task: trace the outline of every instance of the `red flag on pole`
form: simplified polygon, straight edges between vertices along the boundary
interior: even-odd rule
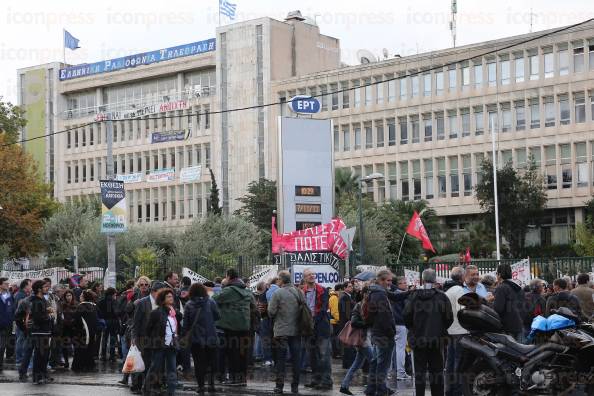
[[[464,255],[464,260],[465,264],[470,264],[471,262],[471,256],[470,249],[468,246],[466,249],[465,257]]]
[[[417,212],[415,211],[407,228],[406,233],[417,239],[421,241],[424,249],[433,251],[434,253],[436,252],[431,242],[424,226]]]

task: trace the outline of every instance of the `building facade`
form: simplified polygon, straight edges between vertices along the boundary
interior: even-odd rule
[[[55,81],[54,131],[68,130],[54,137],[54,192],[62,202],[99,193],[98,180],[106,176],[106,122],[95,122],[106,113],[119,115],[113,123],[115,173],[125,178],[130,222],[182,226],[207,212],[211,167],[221,191],[223,209],[229,214],[239,207],[236,199],[244,194],[248,183],[261,177],[278,178],[277,117],[288,111],[285,102],[297,94],[319,96],[323,109],[315,118],[332,118],[335,165],[363,176],[379,171],[385,178],[366,187],[378,203],[388,199],[427,200],[453,232],[461,230],[481,212],[473,190],[480,178],[480,164],[491,155],[491,128],[496,134],[498,161],[523,169],[532,158],[545,178],[549,198],[544,226],[529,233],[531,243],[567,243],[574,223],[582,219],[584,203],[594,195],[594,24],[584,25],[560,32],[541,32],[356,66],[341,66],[339,40],[319,33],[319,27],[293,12],[285,21],[263,18],[217,28],[215,46],[199,53],[146,64],[137,56],[137,67],[121,67],[113,60],[96,73],[88,66],[73,77]],[[183,168],[201,169],[198,179],[180,181]]]

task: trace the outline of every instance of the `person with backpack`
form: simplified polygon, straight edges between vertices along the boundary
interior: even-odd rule
[[[13,297],[9,291],[9,284],[8,279],[3,277],[4,278],[0,278],[0,372],[4,371],[3,370],[4,356],[12,331],[15,309],[15,303]]]
[[[299,385],[302,341],[299,327],[300,313],[300,306],[305,305],[305,299],[303,295],[292,283],[291,275],[288,271],[284,270],[278,273],[278,279],[281,285],[279,289],[273,294],[267,308],[268,315],[273,323],[273,340],[276,352],[275,371],[276,369],[276,386],[274,390],[274,394],[282,394],[283,390],[286,373],[287,349],[290,351],[292,366],[292,373],[291,392],[297,394]]]

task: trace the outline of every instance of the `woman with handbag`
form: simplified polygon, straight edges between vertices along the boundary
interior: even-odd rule
[[[174,293],[170,288],[160,289],[155,300],[158,307],[151,312],[147,326],[148,331],[147,336],[147,345],[144,347],[152,350],[151,366],[148,369],[145,380],[144,391],[145,395],[160,395],[160,381],[164,365],[166,370],[167,394],[171,396],[175,394],[175,389],[177,380],[176,363],[176,358],[177,348],[179,344],[178,331],[181,324],[181,314],[174,307],[175,302]]]
[[[183,326],[184,341],[191,346],[191,350],[194,363],[195,375],[198,387],[198,393],[205,393],[205,378],[208,373],[208,392],[215,392],[214,381],[217,365],[217,354],[218,338],[215,323],[220,317],[219,311],[216,304],[209,296],[207,288],[203,285],[199,283],[195,283],[190,287],[189,294],[190,300],[185,307],[185,315]]]
[[[350,322],[346,323],[344,328],[339,337],[343,339],[356,348],[356,356],[351,366],[347,372],[341,384],[340,392],[347,395],[353,395],[349,388],[351,382],[356,372],[363,366],[365,362],[370,360],[372,352],[370,341],[367,335],[368,327],[365,322],[363,313],[366,305],[369,290],[366,285],[361,292],[363,298],[353,309]],[[348,340],[345,336],[348,335]]]

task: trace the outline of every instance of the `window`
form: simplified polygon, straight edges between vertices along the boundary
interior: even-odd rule
[[[469,109],[463,109],[461,110],[462,130],[462,135],[463,137],[470,136],[470,113]]]
[[[354,100],[353,101],[353,107],[357,107],[361,106],[361,90],[360,86],[361,84],[358,79],[357,81],[353,81],[353,87],[356,87],[353,91]]]
[[[472,179],[472,175],[471,158],[470,154],[462,155],[462,164],[463,168],[462,170],[463,176],[463,180],[464,196],[471,196],[473,190]]]
[[[545,97],[544,100],[545,123],[545,127],[550,127],[555,126],[555,106],[552,95],[549,97]]]
[[[394,163],[388,163],[388,172],[389,190],[390,198],[395,200],[396,198],[397,200],[397,184],[396,167],[396,163],[392,162]]]
[[[407,144],[408,142],[408,137],[407,118],[405,117],[399,117],[398,119],[399,123],[400,135],[400,144]]]
[[[447,185],[446,172],[445,157],[442,157],[437,159],[438,169],[438,193],[440,198],[445,198],[447,195]]]
[[[86,145],[86,129],[84,126],[81,131],[82,133],[82,147],[85,147]]]
[[[402,196],[402,201],[406,201],[409,200],[409,186],[408,165],[408,161],[402,161],[399,163],[400,167],[400,177]]]
[[[369,148],[373,148],[373,133],[371,124],[365,124],[364,128],[365,130],[365,147],[369,149]]]
[[[537,54],[530,54],[529,57],[530,78],[530,80],[538,80],[539,76],[539,58]]]
[[[464,64],[461,69],[462,87],[463,90],[468,88],[470,84],[470,68],[468,64]]]
[[[395,102],[396,96],[396,80],[395,80],[391,79],[393,80],[388,81],[388,101],[391,103]]]
[[[500,61],[501,75],[501,85],[506,85],[510,84],[510,62],[508,59],[504,59]]]
[[[511,109],[509,103],[505,103],[507,104],[502,104],[501,110],[502,114],[502,129],[501,127],[502,132],[506,132],[511,131],[512,123],[512,116]]]
[[[475,107],[474,110],[475,131],[475,135],[479,136],[484,134],[484,119],[483,108],[481,107]]]
[[[67,131],[67,149],[70,149],[71,147],[71,131]]]
[[[435,72],[435,77],[436,95],[438,95],[438,96],[443,94],[444,86],[444,78],[443,71],[437,71],[439,72]]]
[[[529,160],[538,168],[540,168],[541,164],[541,148],[539,147],[531,147],[530,150],[530,156]]]
[[[423,76],[423,95],[426,97],[431,96],[432,89],[431,84],[431,73],[425,73]]]
[[[557,181],[556,158],[556,147],[553,145],[545,147],[545,175],[547,187],[549,189],[557,189]]]
[[[333,133],[334,137],[334,152],[338,152],[339,150],[339,130],[335,125]]]
[[[74,183],[78,183],[79,181],[79,168],[78,163],[75,163],[74,168],[74,172],[75,174],[74,179]]]
[[[412,132],[412,143],[419,143],[420,141],[420,132],[419,117],[415,115],[410,117],[411,126]]]
[[[449,134],[449,139],[456,138],[457,138],[458,134],[458,122],[457,115],[456,111],[449,111],[448,114]]]
[[[571,188],[572,184],[572,175],[571,152],[571,144],[561,144],[560,147],[560,157],[562,177],[562,188],[564,189]]]
[[[516,160],[517,167],[521,169],[526,167],[527,163],[526,149],[524,148],[520,148],[515,150]]]
[[[325,86],[320,86],[320,93],[321,111],[327,111],[328,109],[328,93],[327,86],[323,85]],[[184,218],[182,216],[181,207],[180,208],[180,218]]]
[[[577,187],[584,187],[588,186],[588,173],[587,154],[586,150],[587,150],[586,142],[582,142],[578,143],[575,143],[576,159],[577,181]]]
[[[545,78],[549,78],[554,77],[554,56],[551,48],[548,52],[544,53],[544,76]]]
[[[494,132],[498,132],[498,117],[497,110],[493,109],[489,109],[488,112],[488,122],[489,132],[494,131]]]
[[[413,173],[412,171],[413,185],[413,200],[420,200],[421,198],[421,172],[420,165],[421,161],[419,160],[414,160],[412,161],[412,165]]]
[[[377,77],[375,80],[376,84],[375,83],[376,97],[376,103],[379,104],[383,104],[384,100],[384,84],[382,81],[381,77]]]
[[[456,67],[455,65],[451,65],[450,68],[448,72],[449,86],[449,90],[451,91],[455,91],[456,89],[457,82],[456,81]]]
[[[579,44],[574,44],[573,52],[574,64],[574,72],[578,73],[579,72],[583,72],[584,70],[584,50],[583,46],[580,42]]]
[[[436,123],[437,136],[437,140],[444,140],[445,138],[445,130],[444,113],[442,112],[437,112],[439,113],[435,113]]]
[[[458,197],[459,195],[459,185],[458,162],[458,158],[457,156],[455,157],[451,157],[449,158],[450,164],[450,173],[451,193],[451,197]]]
[[[590,70],[594,70],[594,40],[590,40],[589,45],[589,68]]]
[[[388,133],[389,143],[388,141],[389,146],[395,146],[396,144],[396,131],[395,120],[393,119],[389,119],[387,123],[388,123]],[[404,116],[404,122],[406,128],[406,119]]]
[[[583,93],[574,93],[575,116],[575,122],[577,123],[581,123],[585,122],[585,97]]]
[[[493,87],[497,85],[496,64],[495,60],[492,60],[487,63],[488,81],[488,85],[489,87]]]
[[[591,91],[589,95],[590,95],[589,100],[590,98],[591,114],[591,120],[594,121],[594,91]]]
[[[338,84],[332,84],[330,85],[331,97],[331,102],[332,110],[337,110],[339,107],[339,96],[337,92],[338,88]]]
[[[372,92],[371,79],[365,79],[364,82],[365,88],[364,86],[365,94],[365,106],[370,106],[372,102]]]
[[[483,71],[482,70],[482,65],[481,61],[476,61],[478,62],[474,62],[474,76],[475,88],[480,88],[482,84]]]
[[[72,180],[72,171],[71,166],[69,163],[67,166],[67,184],[71,184]]]
[[[515,79],[516,83],[524,82],[525,68],[525,66],[524,57],[522,53],[515,58]]]
[[[350,149],[350,131],[348,126],[344,126],[343,129],[343,151],[349,151]]]
[[[341,82],[341,89],[343,90],[342,95],[342,108],[344,109],[348,109],[349,107],[350,94],[348,82]]]
[[[558,97],[559,101],[560,121],[561,126],[562,125],[566,125],[570,123],[570,109],[569,105],[568,96],[566,95],[561,95]]]
[[[523,99],[522,101],[516,101],[514,104],[515,109],[516,127],[516,131],[526,130],[525,129],[526,125],[526,121],[525,106]]]
[[[361,129],[359,125],[355,126],[354,127],[354,136],[355,140],[354,147],[355,150],[360,150],[361,148]]]
[[[78,129],[75,129],[74,132],[74,147],[77,148],[78,148],[79,144],[79,136]]]
[[[424,134],[424,141],[432,141],[433,133],[433,126],[431,114],[427,114],[423,116]]]
[[[417,75],[415,75],[411,77],[412,96],[413,98],[416,97],[419,95],[419,76]]]
[[[564,49],[559,49],[558,53],[559,57],[559,75],[561,76],[568,75],[569,71],[569,60],[568,51],[565,47]]]
[[[475,159],[475,173],[476,183],[479,184],[482,182],[483,173],[482,172],[482,167],[484,159],[484,154],[482,153],[476,153],[475,155],[474,153]]]
[[[425,188],[425,199],[431,199],[434,197],[433,174],[433,159],[424,159],[424,166]]]
[[[379,147],[384,147],[384,129],[382,121],[377,121],[375,122],[376,128],[376,145],[379,149]],[[394,133],[394,142],[395,140],[395,131]]]
[[[530,102],[530,117],[531,123],[530,125],[531,129],[532,129],[540,128],[540,113],[539,100],[537,99],[531,99]]]
[[[509,165],[513,165],[513,161],[512,152],[511,150],[503,150],[501,153],[502,161],[502,165],[505,166],[509,164]]]
[[[90,146],[94,145],[94,127],[92,124],[89,128],[89,144]]]

